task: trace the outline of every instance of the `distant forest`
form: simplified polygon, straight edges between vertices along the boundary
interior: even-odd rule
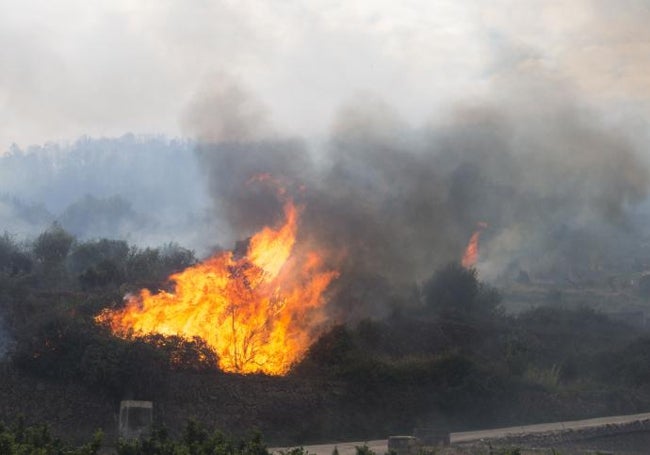
[[[108,238],[121,239],[144,245],[158,245],[172,240],[193,247],[207,247],[204,230],[216,225],[214,220],[208,220],[210,203],[205,186],[204,177],[194,157],[194,145],[191,141],[169,140],[158,137],[140,137],[128,134],[119,138],[105,139],[82,138],[68,145],[50,143],[40,146],[31,146],[24,150],[14,146],[0,158],[0,231],[5,231],[22,239],[32,239],[56,220],[67,231],[82,239]]]

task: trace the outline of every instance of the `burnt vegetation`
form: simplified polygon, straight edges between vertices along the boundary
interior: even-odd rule
[[[102,427],[113,438],[112,413],[121,398],[149,399],[156,402],[158,422],[178,430],[189,416],[235,433],[257,427],[274,442],[299,443],[328,439],[384,437],[388,433],[411,432],[414,427],[437,425],[451,430],[641,411],[650,406],[650,338],[642,329],[612,320],[592,309],[564,309],[558,302],[510,316],[503,311],[499,290],[479,280],[475,271],[452,263],[433,272],[428,280],[415,285],[410,297],[395,303],[385,317],[334,326],[316,342],[286,377],[226,375],[218,370],[216,356],[200,338],[189,340],[158,335],[126,340],[112,336],[109,329],[94,322],[94,318],[103,308],[120,306],[124,295],[145,287],[155,291],[169,286],[167,276],[197,262],[193,252],[171,243],[160,248],[138,248],[121,241],[105,239],[79,241],[56,223],[29,243],[19,243],[9,234],[0,235],[0,306],[3,322],[2,403],[0,420],[12,421],[19,413],[34,421],[51,421],[55,432],[74,426],[83,435]],[[332,297],[344,301],[344,293]]]

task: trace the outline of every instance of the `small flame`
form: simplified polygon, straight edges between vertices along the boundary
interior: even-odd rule
[[[467,269],[471,268],[475,266],[478,260],[479,252],[479,243],[480,235],[483,230],[488,227],[487,223],[483,222],[479,222],[475,231],[472,235],[465,250],[461,263],[463,267]]]
[[[325,301],[323,293],[339,272],[325,269],[321,255],[316,251],[299,252],[295,247],[299,210],[289,199],[284,206],[285,222],[277,229],[266,227],[251,238],[246,255],[240,258],[230,251],[218,254],[169,278],[174,284],[173,292],[160,291],[156,295],[145,289],[135,296],[126,297],[126,307],[118,310],[105,309],[96,318],[97,322],[107,324],[115,334],[122,337],[139,336],[150,334],[176,335],[189,339],[199,336],[217,353],[219,366],[223,371],[241,373],[264,373],[274,375],[286,374],[292,365],[303,357],[309,347],[326,328]]]

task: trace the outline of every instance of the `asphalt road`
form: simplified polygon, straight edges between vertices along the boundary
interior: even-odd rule
[[[558,422],[493,429],[475,431],[451,433],[450,438],[451,444],[464,443],[486,439],[499,438],[516,435],[552,432],[552,431],[573,430],[590,428],[613,424],[623,424],[641,420],[650,420],[650,413],[644,413],[634,415],[614,416],[582,420]],[[345,442],[303,446],[309,453],[317,455],[331,455],[336,446],[340,455],[356,455],[356,446],[366,445],[378,455],[384,455],[387,451],[387,439],[369,441]],[[271,451],[289,450],[286,448],[275,448]]]
[[[584,429],[597,427],[612,424],[622,424],[629,423],[640,420],[645,420],[650,419],[650,413],[644,413],[642,414],[604,417],[584,420],[559,422],[531,425],[511,427],[495,429],[455,433],[451,433],[450,437],[451,443],[469,442],[484,439],[498,438],[508,436],[527,434],[543,433],[555,431]]]

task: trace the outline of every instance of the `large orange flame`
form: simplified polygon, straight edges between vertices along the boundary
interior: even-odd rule
[[[461,263],[464,268],[468,269],[475,266],[478,260],[479,250],[479,243],[480,235],[483,229],[487,228],[487,223],[483,222],[479,222],[475,231],[472,235],[465,250]]]
[[[98,322],[108,324],[114,333],[121,337],[139,336],[155,333],[166,335],[178,335],[186,338],[201,337],[218,354],[219,368],[228,372],[284,375],[296,361],[300,360],[310,346],[326,327],[323,292],[337,275],[336,271],[325,269],[321,255],[314,251],[298,252],[295,247],[299,209],[289,200],[284,207],[285,223],[277,229],[266,227],[251,238],[245,256],[239,257],[231,251],[218,254],[169,278],[175,284],[173,292],[161,291],[155,294],[145,289],[136,296],[128,297],[124,309],[112,310],[106,309],[95,318]]]

